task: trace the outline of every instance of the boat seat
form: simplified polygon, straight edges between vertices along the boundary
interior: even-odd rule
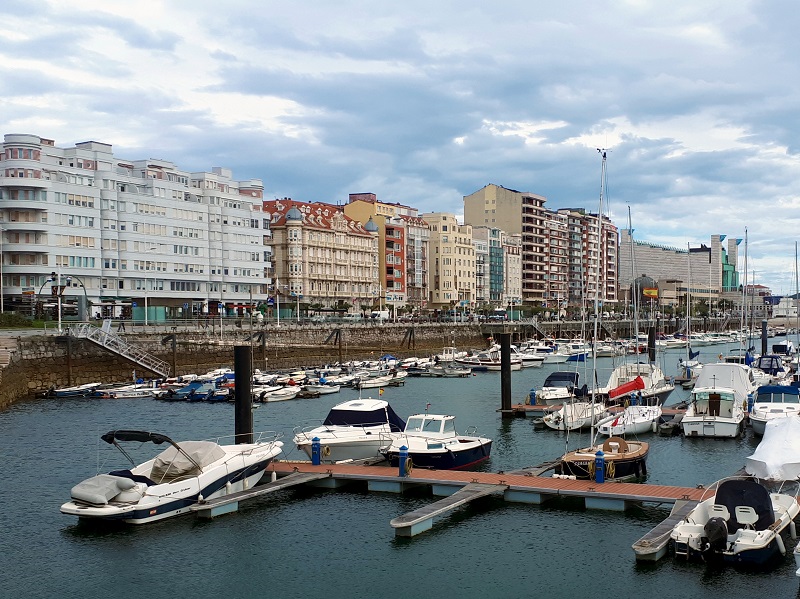
[[[735,506],[735,514],[736,520],[741,526],[752,529],[754,524],[759,520],[759,516],[753,507],[749,506]]]
[[[620,437],[613,436],[615,437],[611,437],[604,442],[602,448],[603,452],[607,454],[612,453],[626,453],[629,449],[628,445],[626,441]],[[614,445],[616,445],[616,452],[611,450],[615,449]]]
[[[723,519],[727,522],[730,518],[730,514],[727,507],[721,504],[711,504],[709,511],[709,517],[718,517]]]

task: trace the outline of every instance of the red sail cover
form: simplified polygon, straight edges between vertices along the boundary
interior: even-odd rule
[[[634,391],[643,389],[645,386],[644,382],[641,376],[637,376],[636,378],[629,382],[610,390],[608,394],[609,398],[612,399],[624,394]]]

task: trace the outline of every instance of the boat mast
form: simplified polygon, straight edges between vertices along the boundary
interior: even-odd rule
[[[795,362],[797,362],[796,357],[796,353],[800,344],[800,313],[798,310],[798,300],[800,297],[800,279],[798,279],[798,243],[796,240],[795,245],[795,278],[796,282],[795,299],[796,324],[795,328],[796,332],[796,342],[797,344],[795,348]]]
[[[591,404],[591,422],[590,445],[594,445],[596,432],[595,427],[595,416],[597,381],[597,348],[600,312],[599,308],[600,298],[600,271],[602,264],[602,228],[603,198],[606,184],[607,162],[607,153],[605,149],[597,148],[601,156],[601,178],[597,219],[597,256],[595,276],[594,311],[592,354],[592,381]]]

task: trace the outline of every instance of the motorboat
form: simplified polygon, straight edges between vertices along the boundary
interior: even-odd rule
[[[475,354],[462,357],[454,361],[460,365],[469,367],[474,371],[500,371],[502,367],[501,357],[499,349],[490,349],[490,350],[479,352]],[[522,370],[522,361],[520,358],[510,355],[510,369],[514,371]]]
[[[48,397],[63,398],[68,398],[87,397],[93,395],[97,389],[102,385],[97,382],[62,388],[51,387],[44,395]]]
[[[763,433],[763,437],[753,454],[745,459],[745,471],[749,474],[763,480],[778,481],[797,480],[800,476],[800,416],[794,415],[768,420]]]
[[[612,415],[597,424],[597,429],[600,434],[610,436],[637,435],[648,432],[656,432],[662,413],[662,408],[658,405],[637,405],[631,404],[624,408],[621,414]]]
[[[758,388],[749,416],[749,420],[755,435],[764,435],[766,425],[770,420],[792,416],[800,416],[800,389],[794,386],[786,385],[767,385]]]
[[[315,384],[308,384],[303,387],[308,392],[315,393],[319,393],[320,395],[331,394],[339,392],[341,388],[341,386],[337,384],[325,383],[319,383]]]
[[[796,495],[780,492],[772,492],[755,478],[732,477],[723,480],[709,488],[708,494],[714,489],[713,494],[703,499],[682,521],[675,525],[670,535],[675,557],[698,561],[727,563],[755,567],[764,567],[785,555],[786,549],[782,535],[787,529],[795,536],[794,519],[800,511]]]
[[[463,436],[456,433],[455,416],[429,414],[425,413],[409,416],[403,432],[397,435],[389,446],[382,448],[381,452],[392,466],[398,466],[401,448],[405,447],[408,452],[408,458],[415,467],[449,470],[470,468],[489,458],[492,444],[492,439],[476,436],[476,430],[472,426]]]
[[[464,378],[469,377],[472,373],[472,369],[468,367],[462,367],[455,363],[450,364],[439,364],[431,366],[427,368],[427,375],[421,375],[424,376],[430,376],[440,378]]]
[[[548,413],[542,419],[545,425],[551,429],[564,431],[571,430],[577,430],[590,427],[599,422],[603,417],[607,415],[605,405],[601,402],[571,400],[563,404],[560,409]]]
[[[94,392],[94,396],[109,399],[130,399],[153,398],[158,390],[152,383],[133,383],[114,387],[97,388]]]
[[[393,385],[405,384],[404,383],[403,379],[408,376],[408,372],[404,370],[394,370],[393,372],[380,376],[363,378],[358,381],[355,386],[358,389],[378,388]]]
[[[755,393],[756,388],[750,367],[741,364],[731,363],[705,364],[692,392],[688,407],[681,422],[682,429],[685,436],[700,437],[734,438],[739,436],[743,431],[746,405],[748,401],[748,395]]]
[[[523,368],[534,367],[542,367],[545,358],[544,355],[531,352],[524,351],[512,344],[510,347],[512,357],[521,360],[521,364]]]
[[[579,479],[595,479],[597,473],[595,471],[598,452],[602,452],[604,467],[603,480],[626,480],[644,477],[647,473],[646,462],[649,451],[649,444],[643,441],[622,439],[622,437],[613,436],[600,443],[565,453],[559,461],[555,468],[555,474],[563,476],[573,476]]]
[[[643,403],[650,404],[656,403],[661,405],[674,389],[674,384],[667,379],[662,369],[654,364],[642,362],[625,362],[615,367],[608,379],[606,386],[598,389],[598,394],[612,400],[631,391],[636,390],[641,394]]]
[[[272,402],[283,401],[293,399],[299,394],[303,387],[295,385],[297,386],[290,386],[280,387],[259,397],[262,402]]]
[[[312,443],[315,437],[319,440],[321,448],[321,460],[325,462],[334,462],[366,459],[380,456],[380,448],[389,445],[394,435],[403,432],[405,423],[385,400],[364,398],[347,401],[336,405],[330,410],[321,426],[296,429],[293,441],[298,448],[312,458]]]
[[[562,405],[576,398],[587,394],[587,388],[579,388],[579,373],[575,371],[554,371],[547,376],[540,390],[532,389],[529,396],[529,403],[541,405]]]
[[[163,434],[132,430],[113,430],[101,436],[102,440],[120,450],[133,467],[94,476],[72,487],[71,500],[61,506],[60,512],[87,520],[112,520],[135,524],[144,524],[186,513],[200,501],[212,499],[251,488],[259,482],[268,466],[282,450],[282,443],[273,436],[266,440],[266,434],[261,434],[256,442],[222,445],[215,441],[186,441],[178,443]],[[121,442],[138,443],[169,444],[168,448],[149,460],[137,465],[125,450],[120,446]]]
[[[780,355],[768,354],[755,357],[750,366],[753,371],[753,376],[759,386],[770,385],[776,385],[784,383],[790,373],[783,363],[783,359]]]

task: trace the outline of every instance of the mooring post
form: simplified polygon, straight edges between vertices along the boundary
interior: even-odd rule
[[[768,336],[768,332],[767,328],[768,322],[765,318],[761,323],[761,355],[767,355],[768,351],[768,342],[767,344]]]
[[[251,386],[252,376],[252,348],[248,345],[234,346],[235,401],[235,443],[253,443],[253,418]]]
[[[513,417],[511,406],[511,332],[504,332],[498,334],[500,345],[501,369],[501,411],[502,417],[507,418]]]

